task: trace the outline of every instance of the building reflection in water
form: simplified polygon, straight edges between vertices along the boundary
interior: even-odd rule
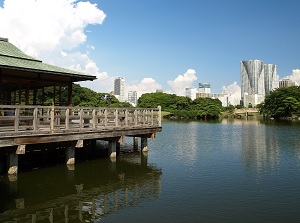
[[[260,123],[260,121],[250,120],[252,121],[242,121],[243,126],[241,134],[242,139],[243,157],[244,163],[246,167],[251,168],[255,168],[258,175],[267,168],[275,170],[279,163],[280,162],[279,157],[279,144],[277,135],[276,128],[269,128],[270,126]]]
[[[105,218],[105,216],[118,210],[143,202],[158,198],[161,191],[161,169],[148,164],[145,160],[147,157],[141,154],[125,154],[120,157],[114,162],[108,159],[94,160],[82,163],[76,165],[74,170],[69,170],[64,166],[52,167],[19,174],[17,180],[11,181],[4,175],[0,180],[0,184],[1,194],[5,194],[0,201],[0,222],[29,222],[33,223],[42,221],[45,222],[72,222],[76,221],[89,222]]]

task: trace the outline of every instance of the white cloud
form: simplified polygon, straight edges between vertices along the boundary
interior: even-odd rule
[[[238,86],[237,82],[232,83],[231,85],[225,86],[222,87],[222,92],[225,94],[227,94],[237,98],[241,98],[241,89],[239,85]]]
[[[292,74],[289,76],[284,77],[284,79],[289,79],[295,82],[296,82],[297,86],[298,85],[300,84],[300,70],[298,69],[294,69],[296,70],[292,70]]]
[[[182,75],[178,75],[178,76],[175,80],[171,81],[170,79],[167,83],[171,86],[174,91],[176,95],[180,96],[184,96],[185,94],[185,88],[190,87],[192,87],[194,81],[197,80],[196,73],[196,71],[192,69],[188,69],[186,73]]]
[[[92,4],[87,1],[65,0],[4,0],[3,8],[0,7],[0,29],[1,37],[9,38],[9,41],[26,53],[32,56],[42,60],[47,63],[76,70],[99,77],[99,80],[92,84],[93,90],[103,92],[108,91],[108,82],[112,82],[111,78],[105,73],[101,72],[93,60],[90,58],[88,53],[83,53],[78,50],[79,46],[88,50],[94,50],[95,47],[87,44],[85,30],[88,24],[102,24],[106,16],[104,12],[98,8],[96,4]],[[103,86],[107,88],[99,89]],[[112,89],[110,85],[109,92]]]
[[[35,57],[39,57],[46,52],[59,52],[62,50],[71,50],[77,47],[81,44],[85,42],[87,37],[84,32],[85,29],[88,24],[102,24],[106,16],[103,11],[97,8],[97,5],[89,2],[78,2],[74,0],[5,0],[4,3],[3,8],[0,8],[0,22],[1,20],[0,31],[2,37],[7,37],[13,43],[29,54]]]
[[[156,92],[156,90],[161,90],[162,88],[163,87],[152,78],[145,78],[138,82],[139,83],[126,84],[126,92],[131,91],[137,91],[138,97],[145,93],[149,93]]]

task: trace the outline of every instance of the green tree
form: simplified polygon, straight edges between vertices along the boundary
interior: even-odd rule
[[[300,110],[300,87],[298,86],[291,86],[293,87],[278,88],[270,92],[270,94],[265,98],[264,102],[257,106],[262,114],[270,116],[275,118],[290,117],[294,115],[295,114],[299,114]]]

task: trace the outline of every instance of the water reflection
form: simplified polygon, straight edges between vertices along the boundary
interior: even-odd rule
[[[246,166],[251,166],[256,168],[257,172],[261,172],[269,165],[274,169],[279,163],[279,148],[277,135],[275,132],[271,133],[267,131],[268,127],[264,125],[248,126],[243,127],[242,137],[243,153],[244,162]]]
[[[126,154],[118,158],[113,162],[108,159],[93,160],[88,162],[77,164],[74,170],[70,170],[64,166],[60,166],[28,172],[20,173],[16,181],[9,181],[6,175],[0,178],[1,199],[0,202],[0,222],[59,222],[89,222],[99,220],[109,214],[130,206],[159,197],[161,189],[161,170],[151,165],[147,165],[147,158],[140,154]]]

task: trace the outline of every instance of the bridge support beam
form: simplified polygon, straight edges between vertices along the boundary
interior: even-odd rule
[[[141,152],[147,152],[148,151],[148,147],[147,138],[145,137],[141,137]]]
[[[133,149],[135,152],[138,151],[138,137],[133,137]]]
[[[115,141],[109,141],[108,145],[109,153],[109,157],[114,158],[115,158],[117,154],[116,155],[117,147],[117,142]]]
[[[11,153],[7,156],[9,156],[8,162],[9,160],[8,167],[8,174],[11,175],[16,175],[18,172],[18,154],[12,153]]]
[[[74,165],[75,163],[75,148],[74,146],[70,146],[66,148],[66,164],[69,165]]]

